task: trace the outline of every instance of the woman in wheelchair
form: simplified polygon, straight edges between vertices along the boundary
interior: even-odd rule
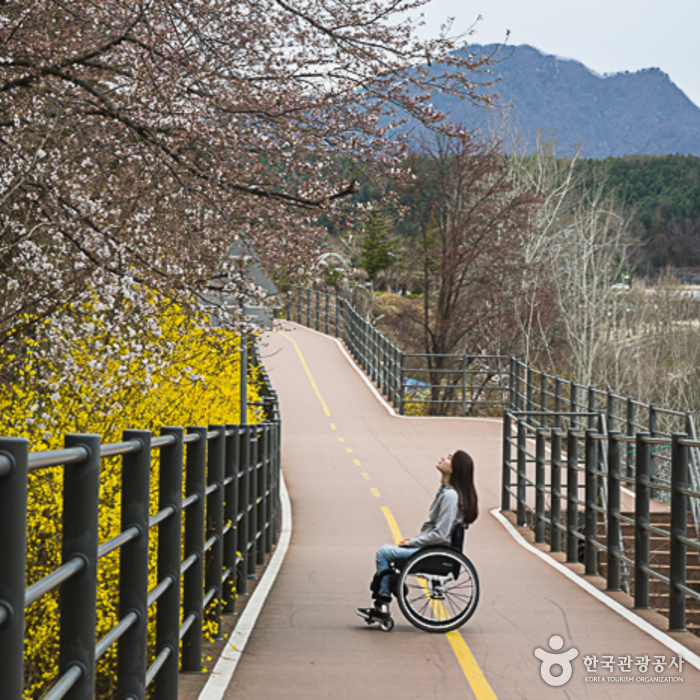
[[[393,589],[403,613],[415,626],[428,631],[446,631],[458,627],[472,614],[478,599],[478,582],[473,565],[461,552],[464,529],[474,522],[478,514],[478,501],[473,478],[474,465],[470,455],[460,450],[443,458],[436,466],[441,476],[441,483],[430,509],[428,519],[417,536],[405,539],[397,545],[384,545],[376,553],[376,573],[371,586],[375,605],[370,608],[359,608],[355,611],[370,624],[378,622],[386,632],[394,627],[389,608]]]

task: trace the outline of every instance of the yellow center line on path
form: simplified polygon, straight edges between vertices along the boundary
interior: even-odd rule
[[[294,346],[309,380],[320,402],[325,415],[330,417],[330,412],[319,390],[302,353],[296,341],[287,334],[280,331],[275,331],[288,339]]]
[[[335,431],[336,429],[337,431],[336,425],[334,423],[330,423],[330,425],[331,429]]]
[[[462,636],[457,630],[445,633],[461,668],[477,700],[497,700],[497,697],[490,686],[466,642]],[[384,514],[396,544],[402,541],[403,537],[394,516],[388,507],[381,505],[381,509]]]
[[[392,513],[389,508],[385,506],[381,506],[381,509],[384,514],[395,541],[397,545],[401,542],[403,538],[397,523]]]
[[[368,481],[372,479],[371,478],[368,473],[364,472],[363,471],[362,475],[364,479]]]
[[[344,438],[340,437],[338,437],[338,440],[341,442],[345,442]]]
[[[477,700],[497,700],[497,697],[490,686],[466,642],[462,636],[456,629],[445,634],[451,646],[467,680],[468,681]]]
[[[370,487],[370,491],[374,497],[380,497],[380,494],[377,488],[375,487]]]
[[[353,459],[353,463],[357,466],[361,466],[361,464],[360,460],[356,459]]]
[[[354,453],[353,452],[352,448],[348,447],[346,447],[346,452],[350,453]]]

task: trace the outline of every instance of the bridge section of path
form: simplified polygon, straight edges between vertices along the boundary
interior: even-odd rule
[[[679,675],[677,669],[664,672],[683,676],[680,683],[641,682],[636,677],[658,675],[632,666],[632,682],[607,680],[625,673],[601,669],[601,657],[664,657],[666,665],[678,654],[616,613],[520,544],[490,511],[500,505],[501,422],[497,419],[405,418],[392,415],[335,340],[288,322],[265,336],[261,354],[280,398],[282,421],[282,466],[291,501],[293,527],[289,550],[224,697],[229,700],[291,698],[380,698],[499,699],[580,698],[700,698],[700,672],[686,660]],[[428,635],[407,623],[394,603],[395,629],[388,634],[356,617],[354,608],[370,604],[369,583],[374,571],[374,550],[394,539],[386,514],[393,515],[403,537],[417,533],[440,481],[435,465],[441,456],[456,449],[466,449],[475,459],[481,516],[467,534],[465,552],[478,568],[482,596],[475,614],[457,633]],[[564,639],[562,651],[577,648],[573,678],[560,688],[544,683],[535,649],[550,651],[548,641],[555,633]],[[672,636],[697,653],[697,640],[686,633]],[[597,673],[587,673],[582,660],[587,656],[598,658]],[[585,679],[596,675],[602,683]]]

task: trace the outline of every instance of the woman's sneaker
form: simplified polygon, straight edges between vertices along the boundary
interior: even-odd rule
[[[360,608],[356,609],[356,614],[366,620],[367,624],[371,624],[375,622],[380,622],[390,617],[389,612],[380,610],[375,607],[369,608]]]

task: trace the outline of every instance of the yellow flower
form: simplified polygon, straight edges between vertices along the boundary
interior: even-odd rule
[[[101,313],[95,313],[95,299],[67,309],[77,317],[90,318],[92,331],[70,337],[66,356],[46,358],[45,344],[40,337],[24,344],[21,366],[14,374],[22,381],[16,385],[0,383],[0,435],[26,437],[34,448],[53,449],[63,446],[63,435],[70,433],[98,433],[104,443],[121,441],[123,429],[146,428],[157,434],[162,426],[240,423],[240,340],[238,334],[206,327],[204,318],[192,318],[173,302],[165,303],[153,298],[151,308],[155,330],[130,337],[127,327],[115,330]],[[27,586],[42,578],[60,565],[63,473],[62,467],[32,471],[29,480]],[[25,656],[25,699],[42,697],[56,679],[58,670],[58,592],[43,597],[27,609]],[[120,459],[103,459],[100,478],[99,542],[103,542],[120,532],[121,478]],[[115,552],[99,560],[97,639],[102,638],[118,621],[119,552]],[[116,687],[116,645],[98,661],[96,697],[112,697]],[[149,589],[156,586],[157,531],[151,531]],[[157,512],[158,454],[153,455],[151,514]],[[154,658],[155,628],[154,608],[149,613],[149,664]],[[257,374],[254,370],[248,380],[248,402],[259,401]],[[17,363],[18,355],[0,351],[0,364]],[[248,409],[247,422],[254,423],[263,419],[255,406]],[[208,620],[204,627],[212,634],[214,628]]]

